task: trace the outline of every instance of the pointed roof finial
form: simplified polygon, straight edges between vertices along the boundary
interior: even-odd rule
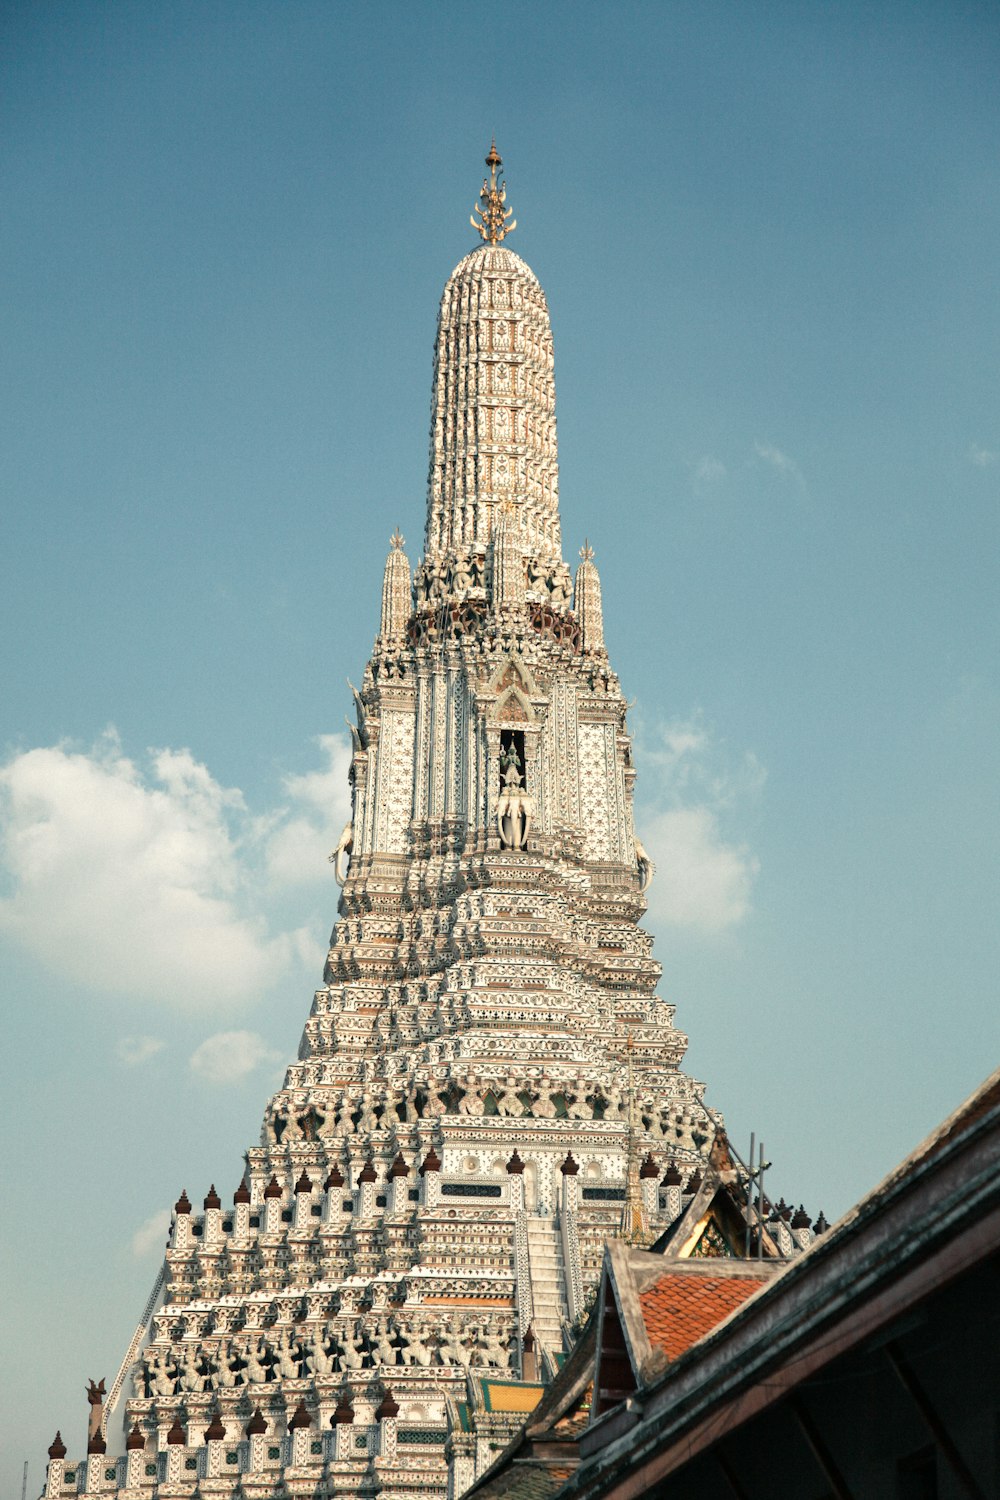
[[[513,210],[505,208],[506,198],[506,187],[502,178],[498,179],[497,172],[503,164],[493,136],[490,150],[484,162],[490,170],[490,180],[484,180],[479,203],[475,206],[470,222],[485,242],[495,246],[503,240],[505,236],[516,228],[516,221],[511,218]]]
[[[584,544],[579,553],[580,558],[585,562],[593,561],[594,556],[594,551],[589,543],[589,539],[585,539]]]
[[[405,545],[405,539],[401,533],[398,526],[394,531],[390,539],[391,548],[395,551],[402,551]]]

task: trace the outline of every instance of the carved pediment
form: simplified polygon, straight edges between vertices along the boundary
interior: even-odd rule
[[[487,697],[493,697],[494,702],[488,709],[488,718],[495,723],[533,723],[537,717],[531,700],[540,698],[539,689],[527,665],[519,655],[511,654],[499,664],[489,681],[486,691]]]

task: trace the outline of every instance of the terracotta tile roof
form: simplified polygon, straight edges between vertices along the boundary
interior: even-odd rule
[[[662,1350],[672,1361],[718,1324],[762,1286],[766,1285],[770,1278],[715,1276],[710,1275],[672,1274],[668,1272],[639,1295],[642,1315],[651,1346]]]
[[[563,1465],[555,1468],[538,1461],[511,1463],[477,1489],[477,1500],[547,1500],[557,1492],[572,1471]]]

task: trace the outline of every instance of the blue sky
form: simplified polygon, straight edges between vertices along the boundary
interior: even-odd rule
[[[608,645],[629,699],[639,767],[639,828],[660,866],[649,921],[695,1074],[743,1147],[754,1129],[774,1162],[774,1192],[841,1214],[979,1082],[997,1061],[1000,420],[999,16],[991,4],[664,4],[651,5],[5,5],[1,28],[0,138],[2,611],[0,926],[7,1129],[4,1285],[19,1289],[7,1311],[2,1484],[12,1490],[28,1456],[34,1493],[55,1426],[81,1451],[87,1378],[113,1375],[155,1274],[165,1211],[180,1192],[233,1191],[268,1094],[297,1045],[336,905],[327,855],[343,819],[347,675],[359,680],[376,628],[382,563],[395,525],[421,551],[433,331],[443,281],[472,241],[467,221],[495,129],[519,226],[512,243],[546,287],[554,323],[565,555],[590,537],[602,575]]]

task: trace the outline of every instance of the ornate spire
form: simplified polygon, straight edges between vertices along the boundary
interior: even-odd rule
[[[393,534],[384,572],[380,632],[383,642],[402,638],[411,609],[411,577],[410,566],[403,551],[404,539],[397,528]]]
[[[492,599],[494,612],[499,614],[505,608],[523,608],[525,604],[525,572],[522,523],[520,508],[508,501],[500,510],[494,529],[492,543]]]
[[[548,565],[561,564],[558,506],[558,474],[552,332],[544,294],[532,270],[501,241],[514,225],[503,205],[504,185],[495,175],[501,159],[493,147],[487,160],[494,178],[483,183],[483,202],[476,225],[484,241],[459,262],[446,284],[440,306],[435,348],[427,522],[425,554],[436,566],[444,555],[457,553],[477,567],[491,538],[494,510],[510,499],[522,506],[525,544],[530,554]]]
[[[497,171],[502,165],[502,159],[497,150],[494,136],[491,142],[491,148],[485,161],[490,170],[490,180],[484,179],[479,204],[475,206],[470,222],[488,244],[497,245],[516,227],[516,220],[510,221],[513,210],[505,208],[506,196],[506,187],[502,178],[498,180]]]
[[[593,560],[594,552],[586,540],[580,551],[581,562],[576,573],[574,600],[574,609],[580,625],[583,651],[604,651],[604,645],[601,585],[597,569]]]

